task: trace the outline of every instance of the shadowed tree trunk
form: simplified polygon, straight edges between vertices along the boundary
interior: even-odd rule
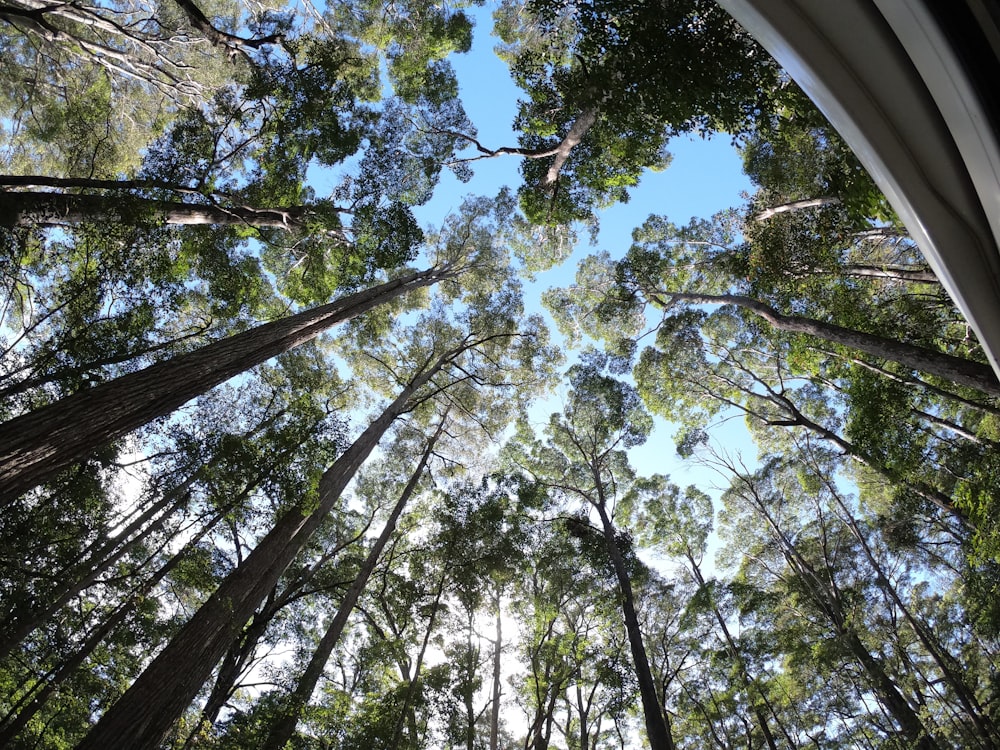
[[[60,226],[88,222],[101,224],[146,217],[151,221],[174,225],[244,225],[262,228],[269,227],[290,230],[301,226],[309,211],[309,206],[296,206],[263,208],[237,205],[225,206],[191,203],[118,195],[74,194],[51,192],[0,192],[0,227]]]
[[[410,274],[315,308],[238,334],[80,392],[0,425],[0,508],[33,487],[50,479],[74,462],[153,419],[170,413],[192,398],[254,366],[306,342],[330,328],[411,291],[454,276],[455,272],[438,267]]]
[[[349,588],[291,695],[287,699],[268,736],[261,746],[261,750],[281,750],[293,735],[303,709],[308,702],[328,662],[367,583],[377,564],[381,554],[396,528],[398,520],[414,492],[447,421],[447,411],[429,440],[418,464],[400,495],[383,528],[362,565],[354,581]]]
[[[888,279],[912,283],[940,283],[933,271],[894,266],[876,266],[856,264],[850,264],[839,269],[842,273],[851,276]]]
[[[358,535],[337,545],[318,557],[312,564],[301,569],[281,586],[276,585],[267,595],[264,602],[254,614],[248,625],[228,649],[216,675],[215,681],[202,709],[199,719],[185,741],[184,750],[197,745],[202,726],[215,724],[221,712],[238,687],[238,681],[256,656],[258,646],[271,624],[285,607],[311,592],[306,589],[320,571],[345,548],[359,541],[367,529],[367,524]]]
[[[501,591],[498,584],[494,592],[495,622],[495,636],[493,658],[493,676],[491,704],[490,731],[489,750],[499,750],[500,703],[502,688],[501,682],[502,674],[502,627],[501,604]]]
[[[607,512],[600,470],[594,467],[595,486],[598,493],[598,502],[593,504],[600,517],[607,550],[619,584],[622,610],[640,692],[648,741],[651,750],[674,750],[675,746],[666,716],[665,708],[660,705],[643,640],[637,613],[635,609],[634,596],[630,577],[616,539],[616,530]]]
[[[120,699],[102,717],[78,746],[77,750],[105,750],[110,747],[127,747],[133,750],[155,750],[194,698],[218,662],[288,567],[331,511],[343,491],[393,422],[413,407],[416,393],[457,354],[473,345],[467,342],[460,348],[446,352],[426,364],[416,376],[320,478],[317,504],[313,510],[306,506],[286,513],[250,554],[222,583],[217,590],[159,654]]]

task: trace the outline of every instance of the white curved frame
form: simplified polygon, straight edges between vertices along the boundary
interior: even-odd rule
[[[947,40],[920,0],[718,0],[776,59],[813,100],[856,153],[884,193],[981,342],[995,372],[1000,374],[1000,147],[974,90]]]

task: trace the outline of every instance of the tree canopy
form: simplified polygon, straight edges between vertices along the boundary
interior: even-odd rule
[[[859,162],[796,86],[734,21],[709,0],[452,3],[267,3],[8,0],[0,6],[0,688],[0,745],[21,748],[485,750],[957,748],[1000,748],[1000,510],[1000,384],[967,326]],[[669,169],[677,138],[729,140],[752,186],[736,203],[681,221],[666,200],[626,238],[599,232],[602,214],[635,195],[650,171]],[[482,50],[488,25],[518,95],[507,141],[487,144],[465,106],[493,82],[459,77],[454,56]],[[492,158],[513,162],[520,174],[487,195],[457,196]],[[542,292],[546,272],[574,257],[576,277]]]

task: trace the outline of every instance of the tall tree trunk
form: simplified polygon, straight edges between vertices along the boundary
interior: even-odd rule
[[[1000,417],[1000,408],[992,404],[986,404],[977,402],[938,387],[911,375],[902,375],[888,370],[875,364],[844,353],[821,347],[815,347],[815,350],[829,356],[835,357],[885,377],[892,381],[923,390],[947,400],[990,414]]]
[[[493,659],[493,671],[489,750],[499,750],[500,703],[502,684],[501,680],[502,654],[502,627],[501,604],[501,591],[498,584],[494,596],[494,605],[496,610],[495,621],[495,635]]]
[[[938,750],[938,745],[928,733],[919,717],[900,692],[896,684],[885,671],[881,664],[868,650],[851,627],[840,629],[840,636],[845,640],[849,651],[862,667],[868,679],[869,684],[879,700],[899,726],[901,732],[915,750]]]
[[[1000,735],[989,716],[982,708],[973,690],[966,683],[962,675],[962,666],[942,644],[928,627],[910,611],[871,548],[866,537],[835,486],[826,474],[821,474],[822,479],[843,514],[842,519],[856,539],[875,575],[878,587],[887,594],[903,616],[940,670],[942,681],[951,688],[966,714],[976,728],[985,747],[995,747]]]
[[[454,349],[430,361],[320,478],[317,507],[309,513],[308,506],[286,513],[243,562],[222,583],[218,589],[159,654],[120,699],[102,717],[78,746],[77,750],[104,750],[110,747],[127,747],[131,750],[155,750],[200,689],[222,656],[284,572],[333,508],[343,491],[393,422],[413,406],[412,400],[419,390],[457,354]]]
[[[106,190],[119,191],[164,190],[177,193],[207,197],[211,195],[224,195],[219,193],[207,193],[201,190],[165,180],[147,178],[129,179],[106,179],[87,177],[57,177],[45,175],[13,175],[5,174],[0,176],[0,187],[43,187],[78,190]]]
[[[408,726],[409,736],[409,741],[406,747],[411,750],[415,750],[419,747],[417,725],[415,714],[412,704],[416,691],[426,654],[433,631],[436,618],[439,613],[446,579],[446,572],[442,571],[437,584],[426,630],[414,666],[412,676],[407,677],[408,669],[404,671],[403,678],[409,680],[407,689],[394,730],[392,740],[389,747],[398,748],[404,724]]]
[[[911,369],[934,375],[948,381],[978,390],[993,397],[1000,397],[1000,382],[990,366],[881,336],[846,328],[830,323],[793,315],[783,315],[770,306],[745,296],[728,294],[718,295],[662,291],[650,293],[650,299],[663,306],[670,300],[704,304],[733,305],[753,313],[765,320],[778,330],[807,335],[866,353],[880,359],[890,360]]]
[[[539,182],[539,188],[547,191],[555,185],[564,166],[574,148],[579,145],[598,119],[599,111],[597,107],[591,107],[580,112],[569,128],[562,141],[553,147],[533,149],[514,147],[501,147],[494,150],[483,145],[474,137],[465,133],[446,130],[438,130],[439,133],[462,139],[471,143],[482,156],[458,159],[457,162],[468,162],[486,158],[493,158],[505,155],[515,155],[530,159],[538,159],[555,157],[546,174]]]
[[[801,582],[806,594],[820,613],[826,618],[833,630],[846,646],[848,651],[864,672],[868,686],[883,707],[898,725],[901,733],[915,750],[938,750],[938,744],[927,731],[921,719],[901,693],[896,683],[885,670],[880,660],[873,655],[861,640],[849,617],[843,610],[842,601],[843,596],[829,567],[829,561],[824,557],[820,571],[801,554],[794,541],[781,527],[772,512],[770,500],[760,495],[752,479],[739,476],[748,492],[742,496],[766,523],[779,546],[790,572]]]
[[[766,702],[766,697],[760,689],[756,688],[754,681],[750,678],[745,661],[730,632],[724,616],[713,599],[712,604],[712,610],[723,634],[727,649],[731,657],[736,663],[739,671],[740,681],[748,696],[749,701],[768,748],[772,750],[777,750],[777,745],[766,718],[756,701],[751,693],[758,693]],[[700,588],[704,588],[706,583],[692,550],[687,549],[685,553],[695,581]],[[786,739],[791,739],[785,732]]]
[[[620,587],[622,610],[640,692],[647,736],[651,750],[674,750],[675,746],[666,717],[666,713],[657,696],[655,684],[650,668],[634,603],[634,594],[625,562],[617,543],[614,526],[607,512],[600,472],[595,467],[593,471],[599,498],[594,506],[600,517],[608,553]]]
[[[447,269],[433,268],[404,276],[322,306],[248,330],[193,351],[77,393],[0,425],[0,507],[97,449],[152,420],[166,414],[231,377],[310,340],[322,332],[408,292],[455,275]]]
[[[577,715],[579,722],[579,739],[578,741],[580,750],[589,750],[589,737],[588,712],[589,706],[584,702],[581,684],[578,681],[575,687]]]
[[[191,747],[204,724],[215,725],[221,711],[236,689],[238,680],[256,653],[257,647],[272,622],[285,607],[302,596],[305,588],[323,567],[342,550],[360,539],[360,535],[353,539],[337,545],[320,556],[309,566],[301,570],[280,588],[276,585],[266,596],[264,602],[256,611],[246,628],[229,647],[218,670],[215,681],[203,708],[199,720],[185,741],[184,748]]]
[[[875,266],[856,264],[850,264],[839,268],[843,273],[850,276],[890,279],[910,283],[940,283],[933,271],[893,266]]]
[[[446,411],[433,435],[429,440],[418,464],[400,495],[379,536],[373,544],[354,581],[349,588],[291,695],[287,699],[261,748],[263,750],[281,750],[293,735],[302,711],[312,695],[329,659],[345,628],[349,618],[377,564],[381,554],[395,530],[398,520],[414,492],[423,474],[434,447],[444,428],[447,418]]]
[[[290,230],[300,228],[309,211],[309,206],[259,207],[237,205],[225,206],[170,201],[132,196],[20,191],[0,192],[0,227],[64,226],[87,222],[105,223],[146,218],[151,221],[172,225],[239,225]]]

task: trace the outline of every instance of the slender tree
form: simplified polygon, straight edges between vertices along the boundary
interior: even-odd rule
[[[728,503],[739,503],[758,517],[774,546],[769,556],[774,555],[785,564],[777,574],[790,594],[807,605],[834,635],[847,658],[854,662],[867,685],[900,732],[913,747],[931,750],[942,746],[913,706],[885,664],[865,641],[863,620],[851,614],[856,605],[851,597],[838,536],[832,529],[825,529],[826,519],[820,514],[815,518],[820,526],[818,535],[806,533],[793,536],[793,528],[788,527],[795,514],[781,494],[792,489],[780,476],[784,469],[782,462],[771,460],[760,471],[750,474],[739,470],[726,497]]]
[[[605,552],[618,584],[622,612],[640,692],[647,735],[650,745],[657,750],[673,750],[674,744],[667,713],[658,697],[643,639],[628,562],[612,516],[618,492],[631,475],[623,450],[643,443],[651,428],[651,419],[642,407],[639,395],[633,388],[602,373],[608,358],[593,352],[586,356],[583,363],[572,367],[568,376],[573,387],[564,415],[554,414],[549,422],[549,444],[533,447],[524,467],[541,482],[584,500],[597,514]],[[580,534],[589,534],[589,524],[580,527]]]

